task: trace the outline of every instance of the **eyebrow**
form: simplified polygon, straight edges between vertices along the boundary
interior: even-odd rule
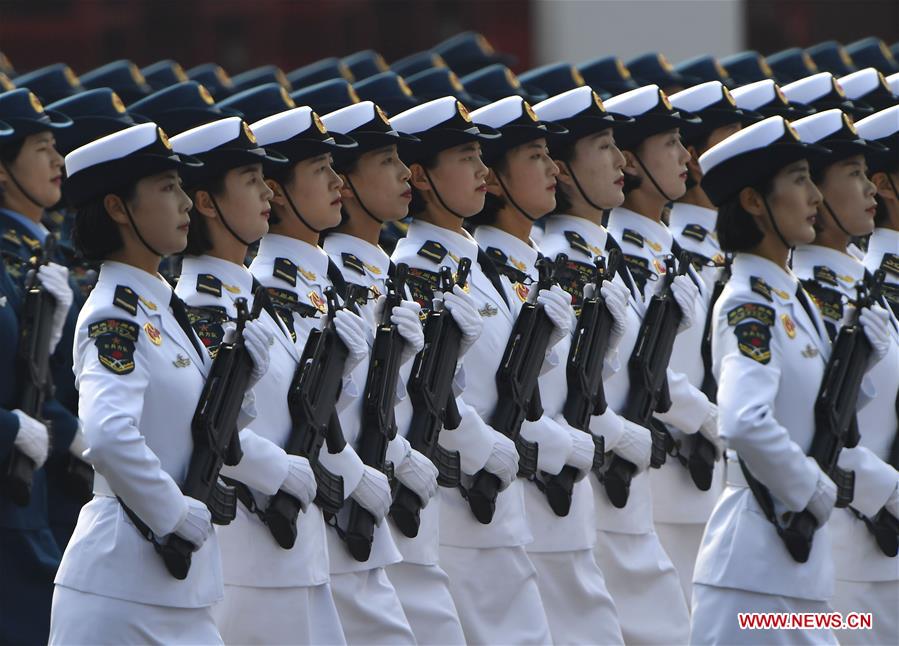
[[[311,158],[307,161],[313,164],[330,159],[330,153],[325,153]]]
[[[254,173],[261,170],[261,164],[252,164],[241,168],[240,173],[241,174]]]
[[[790,173],[809,172],[808,161],[802,160],[787,167],[785,170],[786,173]]]
[[[472,143],[471,144],[467,144],[460,147],[458,149],[459,152],[468,152],[477,151],[478,149],[476,145],[477,144]]]
[[[160,182],[167,181],[178,178],[178,172],[173,170],[166,171],[161,174],[159,180]]]

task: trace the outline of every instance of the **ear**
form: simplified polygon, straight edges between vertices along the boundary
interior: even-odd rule
[[[491,194],[497,197],[503,197],[504,193],[493,169],[488,169],[487,177],[485,178],[487,191]]]
[[[623,168],[623,172],[629,175],[636,177],[640,175],[640,167],[636,157],[630,150],[622,150],[625,160],[625,167]]]
[[[765,215],[765,207],[763,198],[755,188],[747,187],[741,190],[738,197],[740,205],[745,211],[754,216],[761,216]]]
[[[561,160],[555,159],[553,160],[559,169],[559,173],[556,180],[569,187],[573,187],[574,184],[569,163]]]
[[[702,173],[699,161],[700,154],[694,145],[688,145],[686,148],[690,155],[690,158],[687,163],[688,171],[696,183],[700,181],[702,177]]]
[[[349,187],[349,183],[347,180],[346,174],[340,173],[338,175],[342,182],[342,185],[340,189],[341,199],[344,200],[353,200],[357,198],[353,190]]]
[[[266,179],[265,182],[272,191],[274,195],[270,198],[270,202],[282,207],[286,207],[287,203],[282,185],[277,181],[273,179]]]
[[[124,203],[118,195],[112,194],[107,194],[103,200],[103,205],[107,213],[116,224],[127,225],[129,221]]]
[[[214,218],[218,217],[213,201],[209,192],[204,190],[197,190],[194,195],[193,199],[194,207],[198,213],[208,218]]]
[[[899,195],[896,194],[890,182],[886,172],[881,171],[875,173],[871,176],[871,180],[874,184],[877,190],[877,195],[884,200],[899,201]]]
[[[414,163],[409,166],[411,173],[411,178],[410,182],[413,188],[422,191],[431,191],[431,185],[424,168],[420,163]]]

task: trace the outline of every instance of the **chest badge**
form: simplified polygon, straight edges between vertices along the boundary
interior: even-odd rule
[[[176,359],[171,363],[177,368],[183,368],[187,367],[191,364],[191,360],[180,353],[178,353]]]
[[[665,264],[658,259],[654,259],[652,261],[657,273],[660,275],[664,275],[668,272]]]
[[[492,317],[498,315],[498,309],[486,302],[484,307],[478,310],[480,315],[483,317]]]
[[[528,287],[522,283],[516,282],[514,288],[516,293],[519,298],[524,303],[527,299],[529,291]]]
[[[789,338],[791,339],[795,338],[796,334],[796,326],[789,314],[785,313],[781,315],[781,321],[786,332]]]
[[[819,351],[815,347],[808,343],[801,353],[804,358],[812,358],[818,355]]]
[[[377,286],[373,284],[369,289],[370,292],[372,296],[372,299],[376,299],[380,297],[382,295],[380,291]]]
[[[159,346],[162,342],[162,336],[160,330],[155,327],[150,323],[148,322],[144,324],[143,328],[151,342],[155,345]]]
[[[312,290],[307,295],[311,303],[319,312],[323,314],[327,312],[327,307],[326,303],[320,294],[316,291]]]

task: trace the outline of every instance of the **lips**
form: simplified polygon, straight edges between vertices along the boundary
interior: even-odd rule
[[[547,187],[547,191],[555,191],[556,189],[557,184],[555,183],[553,183]]]
[[[404,199],[408,199],[411,200],[412,198],[412,193],[411,189],[402,193],[401,195]]]
[[[339,196],[338,198],[331,202],[332,207],[333,206],[336,206],[341,205],[342,201],[342,200]]]
[[[476,191],[481,192],[486,192],[487,188],[486,182],[478,187],[477,187]]]
[[[264,219],[269,219],[271,212],[270,210],[266,210],[262,212],[261,215]]]

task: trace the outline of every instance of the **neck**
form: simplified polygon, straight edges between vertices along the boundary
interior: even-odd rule
[[[886,222],[881,225],[884,228],[890,229],[895,231],[899,231],[899,202],[895,201],[885,201],[882,203],[886,206],[887,218]]]
[[[381,228],[381,224],[355,205],[348,202],[344,207],[345,213],[348,217],[345,218],[345,222],[337,229],[338,232],[361,239],[373,245],[378,245]]]
[[[3,206],[7,209],[20,214],[24,216],[35,223],[40,223],[44,209],[34,203],[29,199],[23,196],[19,195],[12,196],[7,194],[5,198]]]
[[[602,227],[604,212],[601,210],[595,209],[585,202],[572,202],[567,214],[587,220],[596,224]]]
[[[268,232],[299,240],[314,246],[318,245],[320,234],[306,226],[298,217],[287,209],[280,209],[276,212],[273,210],[281,221],[277,224],[271,224]]]
[[[159,265],[161,261],[161,257],[151,252],[140,244],[139,249],[132,246],[125,246],[107,256],[106,260],[118,262],[132,266],[142,270],[154,276],[158,274]]]
[[[699,185],[697,185],[687,191],[683,198],[677,201],[695,206],[714,210],[716,208]]]
[[[243,266],[245,261],[248,247],[234,239],[232,244],[221,244],[217,245],[212,249],[207,252],[208,256],[224,260],[238,265]]]
[[[662,213],[667,200],[659,194],[653,186],[647,190],[639,188],[632,191],[627,195],[622,206],[628,209],[656,222],[661,222]]]
[[[457,232],[463,231],[463,220],[448,212],[441,208],[436,208],[430,205],[423,211],[414,217],[435,226]]]
[[[825,230],[817,233],[814,244],[836,250],[840,252],[845,253],[850,241],[850,236],[846,234],[841,230],[836,227],[829,227]]]
[[[507,207],[503,207],[498,212],[493,226],[519,239],[530,245],[530,234],[533,224],[529,219],[513,208]]]
[[[782,268],[787,269],[787,262],[789,254],[789,249],[780,240],[776,235],[768,235],[754,248],[749,251],[751,253],[767,259],[773,262]]]

